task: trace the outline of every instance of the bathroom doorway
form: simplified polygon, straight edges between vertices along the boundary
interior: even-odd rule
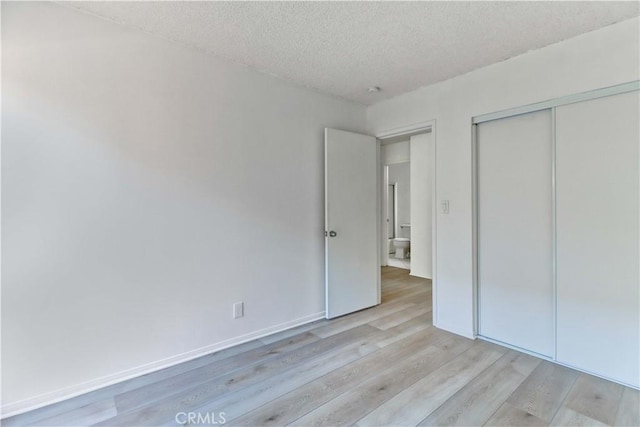
[[[412,129],[404,129],[395,132],[391,131],[377,136],[380,142],[381,190],[381,246],[380,250],[381,266],[390,266],[409,270],[412,276],[435,279],[435,177],[435,134],[432,121],[421,126],[417,126]]]
[[[388,257],[387,265],[390,266],[410,270],[411,255],[410,254],[411,204],[410,161],[404,161],[398,163],[386,164],[384,173],[387,178],[386,212]]]

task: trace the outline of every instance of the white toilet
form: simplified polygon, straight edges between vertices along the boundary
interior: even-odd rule
[[[393,243],[396,250],[395,254],[395,258],[399,258],[402,259],[406,258],[406,256],[409,250],[410,246],[410,239],[408,238],[395,238],[394,240],[393,238]]]

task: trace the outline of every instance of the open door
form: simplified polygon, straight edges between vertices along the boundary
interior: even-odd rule
[[[326,318],[333,318],[379,304],[379,284],[380,276],[378,236],[378,174],[377,143],[374,137],[326,128],[325,133],[325,273],[326,299]]]

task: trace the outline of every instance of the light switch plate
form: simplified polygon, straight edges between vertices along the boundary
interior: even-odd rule
[[[442,200],[441,203],[441,213],[444,214],[449,214],[449,200]]]
[[[234,304],[233,305],[233,318],[240,318],[244,316],[244,303],[242,302],[238,302]]]

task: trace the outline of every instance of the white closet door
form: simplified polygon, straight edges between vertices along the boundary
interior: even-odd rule
[[[483,123],[477,126],[478,218],[478,273],[479,329],[480,335],[547,356],[554,356],[553,280],[552,257],[552,130],[550,109]]]
[[[557,177],[557,318],[558,361],[638,387],[640,383],[640,362],[639,339],[640,335],[639,218],[639,139],[639,97],[637,91],[559,107],[556,111]]]

